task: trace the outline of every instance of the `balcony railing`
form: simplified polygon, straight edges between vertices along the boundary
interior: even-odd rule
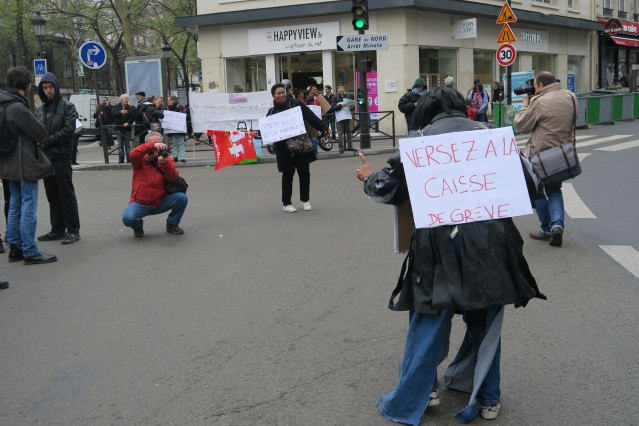
[[[618,11],[618,18],[625,19],[627,18],[627,12],[623,11]]]
[[[609,8],[603,8],[603,15],[606,16],[612,17],[613,13],[613,10]]]

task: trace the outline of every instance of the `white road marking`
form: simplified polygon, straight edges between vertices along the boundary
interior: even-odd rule
[[[630,246],[614,245],[600,245],[599,247],[603,250],[618,263],[639,279],[639,252]]]
[[[613,135],[611,136],[606,137],[598,139],[597,139],[582,143],[577,143],[577,149],[578,149],[589,146],[603,143],[610,142],[617,140],[632,137],[636,135]]]
[[[592,154],[590,153],[579,153],[577,154],[580,161],[582,161],[582,160]]]
[[[595,219],[597,218],[589,209],[578,195],[574,188],[573,184],[564,182],[562,186],[562,190],[564,201],[564,209],[569,216],[574,219]]]
[[[598,136],[596,135],[577,135],[576,137],[577,141],[585,140],[586,139],[590,139]]]
[[[596,150],[606,151],[613,152],[619,151],[632,148],[639,146],[639,140],[634,140],[636,141],[633,141],[617,144],[610,146],[598,148]]]

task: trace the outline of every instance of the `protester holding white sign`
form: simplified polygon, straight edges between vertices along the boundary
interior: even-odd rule
[[[301,106],[297,106],[259,119],[260,133],[262,138],[262,142],[267,145],[306,133]],[[292,106],[293,101],[290,102]]]
[[[284,84],[274,84],[270,90],[273,97],[273,107],[268,110],[266,118],[259,119],[262,139],[266,143],[272,143],[275,150],[278,170],[282,173],[282,195],[283,211],[291,213],[298,211],[292,204],[293,179],[296,169],[298,174],[300,187],[300,200],[305,211],[311,210],[310,197],[310,163],[316,160],[316,153],[312,148],[307,152],[291,152],[287,146],[287,140],[300,135],[307,135],[304,125],[304,121],[308,122],[312,127],[325,134],[329,133],[328,126],[305,105],[294,99],[288,98]]]
[[[164,117],[162,123],[163,133],[167,135],[171,150],[171,154],[175,161],[186,162],[185,155],[185,141],[187,130],[187,119],[186,108],[179,104],[179,100],[177,96],[170,96],[167,100],[167,108],[164,112]]]
[[[356,177],[364,182],[364,192],[378,202],[399,206],[412,203],[415,223],[408,253],[400,278],[389,303],[390,310],[410,311],[408,333],[399,381],[394,391],[380,397],[377,406],[384,418],[408,424],[418,424],[427,407],[440,402],[437,392],[437,367],[454,313],[463,312],[468,329],[463,345],[444,376],[447,387],[472,393],[468,406],[455,415],[464,424],[480,414],[485,419],[496,419],[500,408],[500,334],[505,305],[523,306],[533,297],[546,298],[539,291],[523,254],[523,241],[510,216],[529,211],[535,193],[528,195],[514,138],[509,130],[479,130],[482,125],[467,118],[465,99],[455,89],[438,87],[426,94],[415,110],[414,119],[425,137],[400,141],[400,149],[388,161],[389,167],[375,173],[364,156]],[[462,383],[473,383],[472,390]]]

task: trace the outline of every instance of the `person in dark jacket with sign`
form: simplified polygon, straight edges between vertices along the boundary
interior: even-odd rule
[[[408,137],[417,132],[418,128],[414,128],[412,123],[413,119],[413,115],[418,102],[423,95],[427,93],[427,88],[425,80],[419,76],[415,81],[411,90],[408,90],[400,99],[398,103],[398,108],[404,115],[407,123]]]
[[[463,313],[468,329],[462,348],[445,376],[448,387],[468,391],[472,390],[458,385],[461,372],[472,381],[473,374],[485,375],[484,379],[475,385],[470,404],[456,415],[459,421],[466,422],[480,414],[485,419],[495,419],[500,409],[500,333],[504,305],[524,306],[533,297],[545,298],[539,291],[522,252],[523,241],[511,218],[506,218],[460,224],[455,226],[445,225],[439,227],[414,229],[408,255],[398,285],[388,305],[392,310],[409,310],[409,328],[399,380],[395,390],[379,399],[377,406],[383,416],[390,420],[417,425],[427,407],[438,404],[436,368],[442,353],[447,354],[446,343],[453,313]],[[415,111],[414,124],[425,136],[482,129],[482,125],[466,118],[465,98],[454,89],[438,87],[426,95]],[[390,167],[375,173],[362,154],[363,164],[358,170],[357,177],[364,182],[364,191],[376,201],[399,206],[408,201],[408,189],[400,154],[396,152],[389,160]],[[479,354],[479,347],[485,342],[487,350]],[[477,362],[464,362],[477,357]],[[400,297],[395,304],[394,298],[398,293]],[[470,370],[462,371],[465,364]]]
[[[131,128],[135,123],[136,109],[130,101],[128,94],[122,94],[120,97],[120,102],[113,107],[112,114],[114,123],[116,126],[116,135],[118,142],[118,155],[119,163],[123,163],[126,157],[127,162],[130,162],[129,156],[131,148]]]
[[[35,241],[37,221],[38,180],[53,175],[53,169],[49,160],[39,147],[47,137],[46,130],[30,111],[25,97],[30,93],[33,79],[31,72],[24,67],[9,68],[7,75],[7,91],[0,91],[0,104],[5,103],[3,114],[7,129],[16,145],[11,151],[0,157],[0,178],[9,185],[11,191],[9,211],[7,219],[7,229],[6,240],[10,245],[9,262],[24,260],[24,264],[37,264],[53,262],[57,260],[56,256],[40,252]]]
[[[38,93],[43,103],[36,111],[36,117],[44,126],[48,134],[42,146],[45,153],[49,158],[54,169],[54,176],[49,176],[44,179],[45,190],[50,208],[51,231],[38,237],[39,241],[61,240],[62,244],[71,244],[80,240],[80,224],[77,200],[73,183],[71,162],[73,137],[75,132],[78,115],[75,106],[60,95],[57,76],[49,72],[42,77],[39,84]]]
[[[283,211],[291,213],[298,211],[292,204],[292,195],[293,179],[296,169],[298,174],[300,187],[300,200],[305,211],[311,210],[310,197],[310,163],[316,160],[316,154],[314,150],[303,154],[289,152],[286,146],[285,140],[273,143],[275,151],[278,169],[282,174],[282,195]],[[284,84],[276,84],[272,86],[271,91],[273,98],[273,107],[267,112],[267,116],[300,106],[304,120],[317,130],[328,136],[328,126],[320,119],[303,103],[287,96],[286,88]]]

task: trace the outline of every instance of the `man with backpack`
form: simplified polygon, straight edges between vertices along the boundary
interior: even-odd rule
[[[37,219],[38,181],[53,174],[52,164],[39,147],[47,138],[47,131],[29,110],[26,98],[31,89],[33,76],[29,70],[21,66],[8,69],[7,77],[7,90],[0,92],[0,178],[9,182],[11,193],[7,227],[6,240],[10,245],[9,262],[23,260],[24,264],[36,264],[56,262],[56,256],[40,252],[36,244],[35,237]]]

